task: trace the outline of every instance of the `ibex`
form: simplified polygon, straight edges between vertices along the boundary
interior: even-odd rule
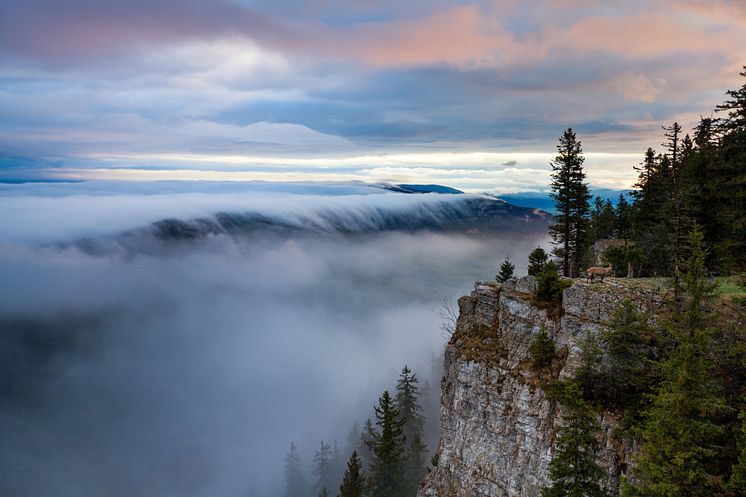
[[[608,275],[612,273],[612,267],[600,267],[596,266],[594,267],[590,267],[586,270],[587,278],[588,280],[593,281],[595,276],[600,276],[602,283],[604,276]]]

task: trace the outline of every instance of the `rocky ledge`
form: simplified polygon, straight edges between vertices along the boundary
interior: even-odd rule
[[[605,330],[614,310],[622,300],[629,299],[642,308],[659,305],[660,297],[651,289],[635,288],[623,279],[608,279],[601,284],[577,280],[564,292],[561,312],[547,308],[534,300],[535,279],[529,276],[503,283],[478,282],[471,294],[459,300],[459,316],[456,329],[446,349],[441,400],[441,438],[438,448],[439,466],[423,481],[418,497],[539,496],[542,488],[549,484],[549,466],[553,453],[553,443],[562,411],[560,405],[549,398],[543,389],[551,379],[573,376],[579,364],[582,340],[597,337]],[[613,437],[619,418],[612,412],[598,413],[602,428],[602,448],[598,461],[608,474],[604,485],[613,496],[620,477],[628,471],[629,455],[635,448]],[[554,339],[557,358],[548,371],[540,375],[529,368],[530,359],[529,348],[534,338],[544,328]]]

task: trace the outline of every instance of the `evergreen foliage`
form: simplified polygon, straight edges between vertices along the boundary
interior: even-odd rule
[[[643,414],[642,444],[635,471],[636,484],[627,484],[624,489],[625,495],[660,497],[725,495],[725,478],[722,463],[725,430],[721,420],[728,409],[721,395],[710,355],[713,348],[713,324],[712,303],[715,288],[706,278],[704,268],[705,253],[701,247],[702,233],[695,229],[691,234],[691,254],[686,263],[682,280],[681,297],[664,328],[669,338],[675,342],[675,346],[661,363],[661,381]]]
[[[401,372],[396,388],[395,400],[404,439],[404,450],[402,456],[402,489],[403,495],[414,496],[420,483],[427,473],[426,462],[426,446],[424,442],[424,431],[425,421],[419,401],[419,395],[418,380],[415,374],[405,365]]]
[[[569,382],[560,388],[559,399],[566,410],[555,441],[555,451],[550,466],[551,486],[542,490],[542,497],[606,497],[605,493],[599,483],[606,474],[596,463],[595,458],[600,446],[597,436],[601,430],[595,414],[588,403],[583,400],[581,388],[574,382]]]
[[[555,202],[557,213],[555,217],[555,223],[550,226],[550,233],[554,241],[555,247],[554,253],[562,259],[562,274],[567,277],[574,277],[580,273],[582,262],[588,247],[589,203],[590,196],[583,168],[584,159],[581,145],[572,129],[568,128],[560,139],[557,146],[558,154],[551,164],[552,168],[551,197]]]
[[[593,240],[608,239],[615,238],[617,234],[616,226],[617,224],[617,214],[610,200],[604,200],[597,196],[594,199],[590,214],[590,233]]]
[[[329,488],[333,488],[334,481],[332,461],[332,453],[331,446],[321,440],[319,449],[315,451],[313,461],[313,473],[316,478],[314,485],[314,495],[320,495],[321,491]]]
[[[404,437],[402,433],[402,422],[395,401],[390,395],[388,391],[384,391],[375,409],[376,423],[378,429],[373,431],[373,436],[369,444],[373,454],[370,470],[369,481],[369,497],[398,497],[403,496],[403,481],[402,458],[404,451]]]
[[[342,482],[339,488],[339,492],[338,497],[363,497],[366,486],[366,480],[361,461],[356,451],[353,451],[347,463],[347,467],[344,474]]]
[[[503,262],[500,267],[500,271],[496,277],[497,282],[503,283],[509,279],[513,278],[515,266],[507,257]]]
[[[285,457],[284,464],[285,488],[285,497],[302,497],[306,495],[306,490],[305,481],[303,476],[302,463],[297,447],[293,442]]]
[[[709,248],[707,265],[715,271],[725,274],[741,271],[746,267],[746,117],[746,83],[738,89],[727,91],[728,99],[714,110],[726,115],[718,119],[702,118],[693,132],[693,139],[687,135],[681,138],[682,130],[677,123],[665,128],[665,154],[658,154],[649,148],[638,171],[638,180],[629,211],[629,230],[631,237],[646,256],[642,269],[645,275],[673,276],[677,295],[679,290],[677,262],[686,257],[686,232],[695,222],[702,227],[704,244]],[[746,66],[740,75],[746,77]]]
[[[615,210],[615,220],[614,231],[617,238],[626,239],[631,236],[631,218],[632,214],[631,207],[624,193],[620,193]]]
[[[543,327],[533,340],[529,348],[529,352],[531,356],[531,366],[534,371],[537,371],[549,366],[555,357],[555,349],[553,340]]]
[[[625,246],[612,246],[607,248],[601,255],[601,262],[614,268],[614,276],[621,277],[627,276],[630,264],[633,269],[633,274],[638,269],[645,259],[641,250],[637,247],[633,245],[627,245]]]
[[[537,275],[537,289],[535,295],[538,301],[550,303],[557,306],[561,305],[563,291],[571,285],[571,281],[563,280],[559,277],[557,267],[552,260],[546,263],[542,272]]]
[[[528,259],[528,275],[536,276],[543,271],[544,267],[548,260],[548,256],[545,250],[540,247],[538,247],[529,254]]]

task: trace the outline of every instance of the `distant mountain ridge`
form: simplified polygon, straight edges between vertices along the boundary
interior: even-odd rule
[[[516,206],[528,207],[532,207],[544,210],[551,213],[556,213],[554,201],[550,196],[549,192],[520,192],[516,193],[496,195],[500,198]],[[626,197],[634,190],[595,189],[591,188],[591,194],[593,197],[597,196],[605,200],[610,200],[616,206],[620,194],[624,193]]]
[[[515,206],[493,196],[463,194],[457,195],[416,196],[416,200],[407,194],[392,202],[389,196],[370,196],[370,202],[353,202],[289,210],[285,213],[276,211],[218,212],[213,215],[190,219],[166,218],[148,225],[111,236],[81,239],[74,244],[83,251],[95,254],[118,252],[144,252],[158,254],[165,246],[185,245],[221,236],[249,242],[260,239],[286,239],[299,236],[344,236],[374,234],[384,232],[398,232],[411,233],[425,231],[445,233],[479,235],[510,233],[541,233],[546,231],[552,216],[541,210]]]

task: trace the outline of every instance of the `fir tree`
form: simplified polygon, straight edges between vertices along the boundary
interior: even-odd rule
[[[602,335],[602,341],[607,352],[605,363],[607,380],[603,386],[606,396],[606,405],[611,405],[621,409],[632,409],[631,416],[635,416],[645,395],[649,393],[656,381],[655,361],[659,351],[656,335],[649,323],[646,315],[640,312],[630,300],[624,300],[614,312],[610,324],[610,330]]]
[[[333,483],[332,464],[332,455],[331,446],[323,441],[321,441],[319,449],[315,451],[313,461],[313,473],[316,478],[314,486],[314,493],[319,494],[323,489],[332,488]]]
[[[631,231],[631,208],[625,194],[621,193],[619,196],[615,210],[615,231],[617,238],[625,239],[630,237]]]
[[[370,466],[369,487],[369,497],[403,497],[403,478],[402,457],[404,450],[404,443],[400,415],[394,400],[386,390],[384,392],[375,408],[376,423],[378,430],[373,432],[373,438],[369,444],[373,453],[372,461]]]
[[[371,465],[374,457],[373,450],[373,444],[375,443],[376,433],[373,423],[369,417],[364,424],[362,429],[359,435],[358,452],[364,465],[368,467]]]
[[[510,260],[509,258],[506,258],[501,265],[499,274],[496,277],[497,282],[502,283],[512,278],[513,278],[515,266]]]
[[[600,429],[595,413],[583,399],[580,387],[574,382],[570,382],[561,388],[560,399],[567,413],[562,417],[562,423],[557,433],[554,456],[550,464],[550,472],[551,486],[542,490],[542,497],[602,497],[606,496],[599,483],[605,474],[594,460],[600,444],[596,437]]]
[[[746,496],[746,413],[742,412],[740,416],[741,421],[740,429],[738,432],[738,458],[736,464],[733,465],[732,472],[728,484],[729,489],[738,497]]]
[[[550,226],[550,233],[553,238],[555,246],[555,254],[562,259],[562,274],[567,277],[573,277],[578,275],[581,269],[581,263],[587,248],[587,240],[589,205],[588,204],[590,196],[583,168],[584,159],[581,145],[572,129],[568,128],[560,139],[558,146],[558,154],[552,163],[552,191],[550,195],[555,202],[557,213],[555,218],[556,222]]]
[[[727,112],[727,117],[719,119],[718,124],[720,128],[727,132],[739,132],[746,131],[746,82],[738,90],[729,90],[725,93],[731,98],[715,108],[716,112]],[[746,66],[744,66],[743,71],[739,73],[742,77],[746,78]]]
[[[533,340],[529,348],[529,352],[532,360],[531,366],[533,370],[537,371],[547,367],[551,364],[555,357],[555,349],[553,340],[543,327]]]
[[[557,267],[553,261],[549,261],[544,266],[542,271],[537,277],[537,285],[535,295],[536,299],[543,302],[548,302],[557,305],[561,304],[562,300],[563,291],[571,285],[570,281],[560,279]]]
[[[665,323],[665,332],[676,345],[661,364],[662,379],[648,407],[643,414],[642,444],[635,471],[636,484],[626,484],[624,494],[655,497],[723,495],[724,491],[724,477],[718,463],[722,456],[724,430],[719,421],[727,410],[714,374],[710,353],[713,348],[713,321],[712,305],[714,286],[706,280],[704,268],[705,254],[701,247],[701,232],[695,229],[691,234],[691,255],[685,265],[680,300],[676,303],[669,321]]]
[[[306,495],[306,489],[305,482],[303,477],[302,464],[296,445],[292,442],[290,448],[285,457],[284,464],[285,488],[285,497],[302,497]]]
[[[669,141],[663,145],[668,149],[668,157],[671,167],[671,199],[673,203],[673,224],[674,228],[673,239],[673,255],[674,269],[673,273],[674,283],[674,298],[678,301],[680,294],[680,273],[679,266],[682,255],[682,241],[684,222],[683,203],[681,195],[681,183],[680,166],[681,162],[679,141],[679,137],[682,128],[676,121],[669,127],[662,127],[666,131],[665,136]]]
[[[342,482],[339,488],[339,492],[338,497],[363,497],[366,486],[366,478],[364,474],[361,462],[356,451],[353,451],[351,456],[347,463],[347,467],[344,474]]]
[[[528,275],[536,276],[543,271],[544,267],[548,260],[548,256],[544,249],[540,247],[538,247],[529,254],[528,259]]]
[[[590,226],[591,237],[593,241],[604,239],[609,239],[614,237],[614,233],[616,220],[616,214],[610,200],[604,200],[597,196],[595,196],[591,211]]]
[[[418,379],[406,365],[401,372],[396,388],[396,395],[395,399],[404,438],[405,446],[402,459],[403,481],[403,495],[412,496],[416,494],[417,487],[427,473],[426,466],[426,446],[424,442],[424,433],[425,419],[422,414],[422,408],[419,402],[419,396]]]

